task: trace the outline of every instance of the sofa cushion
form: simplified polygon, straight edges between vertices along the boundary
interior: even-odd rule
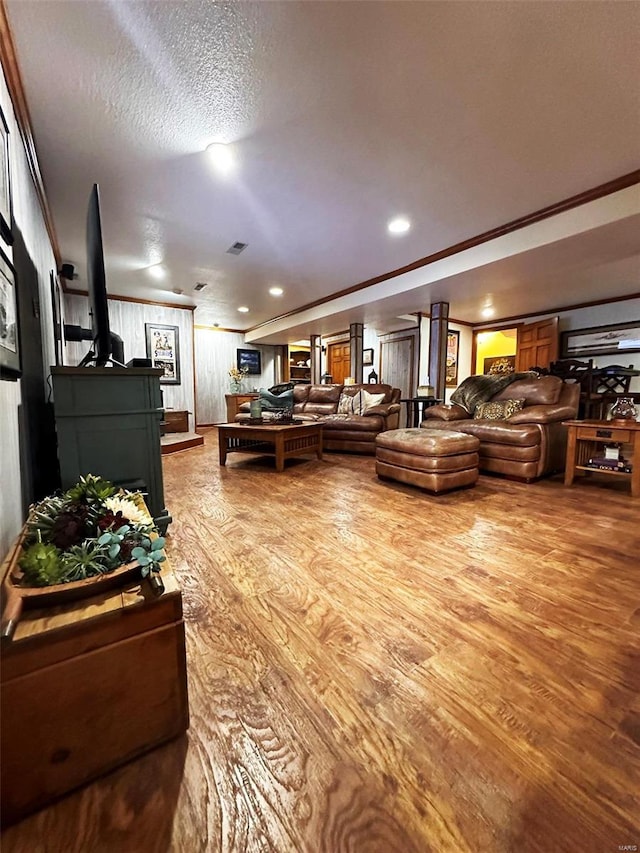
[[[453,430],[476,436],[482,443],[489,442],[527,446],[540,443],[542,427],[536,424],[513,424],[507,421],[494,421],[469,419],[456,422],[451,422],[432,420],[423,422],[428,430],[436,429]]]
[[[330,431],[353,431],[367,433],[377,433],[384,430],[384,419],[380,416],[373,416],[365,418],[359,415],[339,414],[331,414],[321,418],[325,430]]]
[[[382,403],[384,398],[384,393],[374,394],[370,393],[364,389],[360,389],[354,393],[344,390],[340,396],[337,411],[338,414],[346,414],[363,415],[369,410]]]
[[[280,394],[273,394],[267,389],[261,388],[259,391],[259,400],[263,410],[268,411],[281,410],[283,409],[292,411],[294,402],[293,389],[287,390]]]
[[[557,403],[564,383],[560,377],[552,376],[540,376],[536,378],[523,379],[515,381],[509,386],[492,397],[492,401],[500,401],[508,399],[517,399],[524,398],[525,406],[540,405],[552,405]]]
[[[476,408],[473,415],[474,419],[499,420],[506,420],[516,413],[522,410],[524,405],[524,399],[510,399],[502,401],[491,401],[479,404]]]

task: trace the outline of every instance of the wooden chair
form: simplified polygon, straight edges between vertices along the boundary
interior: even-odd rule
[[[594,396],[598,396],[598,417],[604,418],[608,409],[619,397],[629,395],[630,384],[634,370],[633,363],[627,367],[620,365],[612,365],[594,370]]]
[[[596,393],[594,385],[594,377],[593,358],[586,361],[581,361],[573,359],[565,359],[552,362],[549,367],[550,375],[557,376],[567,383],[578,383],[581,388],[578,418],[590,418],[599,406],[601,401],[601,396]]]

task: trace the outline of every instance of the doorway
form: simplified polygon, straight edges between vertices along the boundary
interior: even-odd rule
[[[344,380],[350,375],[351,366],[350,359],[350,342],[346,341],[327,345],[327,372],[331,375],[333,383],[340,384],[344,384]]]

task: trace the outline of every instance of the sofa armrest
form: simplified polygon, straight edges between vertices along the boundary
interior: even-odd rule
[[[534,423],[547,424],[575,418],[577,414],[575,407],[563,405],[533,405],[525,408],[521,411],[508,418],[507,423],[513,424]]]
[[[431,418],[446,421],[454,421],[471,418],[469,413],[464,409],[456,404],[437,404],[426,409],[424,413],[425,420]]]
[[[399,403],[389,403],[387,404],[380,404],[367,409],[363,414],[363,416],[381,416],[386,417],[392,414],[399,412],[401,407]]]

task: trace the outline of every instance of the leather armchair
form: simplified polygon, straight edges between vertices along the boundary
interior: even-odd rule
[[[429,429],[444,429],[457,431],[476,436],[480,440],[479,469],[530,481],[564,468],[566,448],[567,431],[561,422],[577,416],[580,392],[580,387],[577,383],[569,384],[554,376],[541,377],[515,381],[493,397],[492,402],[510,399],[525,399],[524,408],[506,420],[475,419],[461,407],[456,405],[440,405],[429,408],[421,427]]]

